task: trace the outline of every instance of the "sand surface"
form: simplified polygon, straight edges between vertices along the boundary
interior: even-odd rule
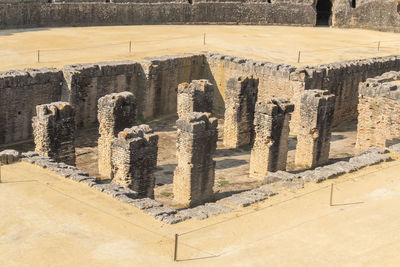
[[[285,63],[295,65],[311,65],[355,59],[398,54],[400,46],[400,35],[395,33],[388,33],[354,29],[335,29],[324,27],[251,26],[191,25],[173,25],[147,26],[116,26],[94,27],[54,28],[45,28],[18,30],[0,30],[0,70],[19,69],[30,67],[61,67],[67,64],[119,60],[142,60],[146,57],[192,53],[204,51],[216,52],[277,63]],[[298,54],[301,50],[300,63],[298,63]],[[40,63],[38,63],[38,50],[40,50]],[[129,45],[132,41],[131,52],[129,54]],[[204,45],[204,34],[206,34],[206,40]],[[380,49],[378,52],[378,44],[380,40]]]
[[[1,253],[0,266],[198,266],[309,266],[398,266],[400,262],[400,217],[398,208],[400,204],[400,161],[393,161],[375,166],[319,184],[306,184],[305,189],[287,190],[276,196],[252,206],[200,221],[191,220],[172,226],[159,222],[136,209],[88,187],[60,177],[48,170],[26,163],[19,163],[2,167],[2,182],[0,186],[0,247]],[[172,262],[174,233],[184,234],[179,238],[178,256],[179,262]],[[335,185],[333,199],[334,206],[329,206],[329,192],[332,181]]]

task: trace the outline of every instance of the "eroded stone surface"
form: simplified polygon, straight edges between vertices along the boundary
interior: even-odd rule
[[[132,127],[136,122],[136,102],[133,94],[129,92],[123,92],[119,93],[114,93],[101,97],[98,101],[98,110],[99,132],[100,136],[98,142],[98,163],[100,176],[106,178],[110,178],[112,169],[111,162],[111,144],[113,140],[117,136],[119,132],[126,128]]]
[[[75,115],[74,110],[70,104],[66,102],[55,102],[50,104],[38,105],[36,108],[36,115],[32,120],[35,146],[35,150],[39,155],[49,157],[58,162],[64,162],[70,165],[75,165],[75,147],[74,143],[75,139],[75,121],[74,117]]]
[[[207,80],[194,80],[190,83],[183,83],[178,86],[177,111],[179,117],[189,113],[196,112],[206,112],[211,113],[213,106],[213,85]]]

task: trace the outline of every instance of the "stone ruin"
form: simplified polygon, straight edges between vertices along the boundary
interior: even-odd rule
[[[147,124],[125,129],[119,133],[117,138],[114,138],[111,146],[112,164],[112,182],[135,191],[138,193],[138,197],[142,198],[146,197],[150,198],[154,198],[154,191],[155,181],[154,172],[156,169],[157,164],[158,142],[158,135],[154,134],[150,127]]]
[[[235,77],[228,80],[226,87],[225,106],[224,137],[223,139],[225,147],[230,148],[236,148],[243,145],[248,145],[252,143],[254,125],[253,127],[255,105],[257,98],[259,80],[250,76],[248,77]]]
[[[275,172],[278,170],[286,170],[286,166],[288,149],[288,139],[290,130],[289,125],[291,114],[294,110],[294,105],[288,101],[278,98],[272,98],[267,103],[261,102],[257,102],[255,107],[254,126],[255,136],[250,159],[250,176],[258,177],[263,180],[265,175],[270,171]]]
[[[70,165],[75,165],[75,147],[74,143],[75,139],[75,122],[74,117],[75,115],[74,110],[70,104],[66,102],[54,102],[49,104],[39,105],[36,108],[36,115],[32,120],[32,124],[34,136],[35,150],[39,155],[51,158],[58,162],[63,162]]]
[[[211,113],[213,105],[213,86],[208,80],[202,79],[204,80],[193,80],[190,84],[186,83],[182,83],[178,85],[177,108],[177,112],[179,117],[189,113],[196,112],[207,112]]]
[[[381,76],[367,79],[365,83],[361,83],[359,87],[358,122],[357,132],[356,151],[362,151],[369,147],[386,147],[400,140],[400,81],[400,72],[388,72]]]
[[[185,115],[178,119],[177,123],[177,129],[178,133],[177,140],[177,152],[178,164],[175,170],[173,184],[174,201],[178,204],[187,207],[191,207],[205,202],[213,198],[213,190],[215,175],[215,162],[212,157],[216,150],[216,145],[218,137],[218,129],[217,131],[218,122],[216,118],[210,118],[209,113],[201,113],[194,112]]]
[[[302,167],[309,168],[324,164],[328,161],[330,148],[331,130],[333,120],[335,103],[335,96],[326,91],[320,90],[305,90],[301,97],[300,110],[300,118],[299,129],[297,137],[297,143],[295,161],[295,165]]]
[[[119,132],[126,128],[132,127],[136,122],[136,102],[133,94],[129,92],[123,92],[119,93],[114,93],[101,97],[98,101],[98,112],[99,132],[100,136],[98,140],[98,164],[100,177],[110,178],[112,170],[111,161],[111,144],[113,140],[117,136]]]

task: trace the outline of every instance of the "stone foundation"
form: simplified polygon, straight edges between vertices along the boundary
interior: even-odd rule
[[[123,92],[121,93],[115,93],[104,96],[98,100],[98,110],[99,132],[100,136],[98,142],[98,159],[99,173],[101,177],[107,178],[111,178],[111,144],[113,140],[118,134],[121,131],[126,128],[131,127],[136,123],[136,103],[133,94],[129,92]]]
[[[216,118],[210,118],[210,115],[206,113],[192,113],[182,116],[177,122],[178,135],[177,140],[177,151],[178,165],[175,171],[173,184],[174,188],[174,201],[183,206],[194,206],[205,202],[213,198],[213,190],[215,175],[215,162],[212,155],[215,153],[218,136],[218,129],[217,131],[218,122]]]
[[[333,121],[335,101],[335,96],[327,93],[329,91],[317,90],[306,90],[301,97],[300,110],[300,120],[299,131],[297,137],[298,142],[296,148],[295,165],[302,167],[309,168],[326,163],[329,159],[329,155],[331,134],[331,128]]]
[[[294,110],[294,105],[287,100],[276,98],[265,103],[261,102],[257,102],[255,107],[254,124],[255,137],[250,159],[250,175],[264,179],[264,176],[270,171],[275,172],[278,170],[286,170],[286,166],[288,149],[288,138],[290,130],[289,125],[291,114]]]
[[[251,77],[236,77],[228,80],[226,87],[225,112],[224,119],[224,145],[229,148],[237,148],[238,146],[251,144],[254,135],[253,131],[254,127],[253,125],[255,104],[257,100],[258,84],[258,79]]]
[[[189,113],[196,112],[207,112],[211,113],[213,106],[213,85],[207,80],[193,80],[190,84],[186,83],[183,83],[178,86],[177,111],[179,117]]]
[[[142,198],[146,197],[150,198],[154,198],[154,191],[155,181],[154,172],[157,165],[158,139],[158,135],[154,134],[150,127],[147,125],[140,125],[121,131],[112,143],[112,174],[113,178],[112,182],[135,191],[138,193],[138,197]]]
[[[55,103],[40,105],[36,107],[36,111],[37,115],[32,119],[33,123],[32,122],[34,136],[35,150],[39,155],[51,158],[58,162],[63,162],[70,165],[75,165],[75,148],[74,144],[75,136],[75,129],[74,110],[70,104],[66,102],[53,102]]]
[[[357,133],[356,150],[361,151],[369,147],[385,147],[400,141],[400,72],[388,72],[381,76],[374,78],[367,79],[366,83],[361,83],[359,88],[358,121]]]

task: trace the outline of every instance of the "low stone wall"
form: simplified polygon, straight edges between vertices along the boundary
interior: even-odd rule
[[[281,2],[277,3],[237,3],[232,2],[226,3],[196,3],[192,4],[186,3],[56,3],[52,4],[42,3],[29,3],[0,5],[0,29],[44,27],[121,25],[184,24],[201,24],[205,23],[228,24],[273,24],[296,25],[306,25],[311,26],[315,24],[316,14],[312,5]]]

